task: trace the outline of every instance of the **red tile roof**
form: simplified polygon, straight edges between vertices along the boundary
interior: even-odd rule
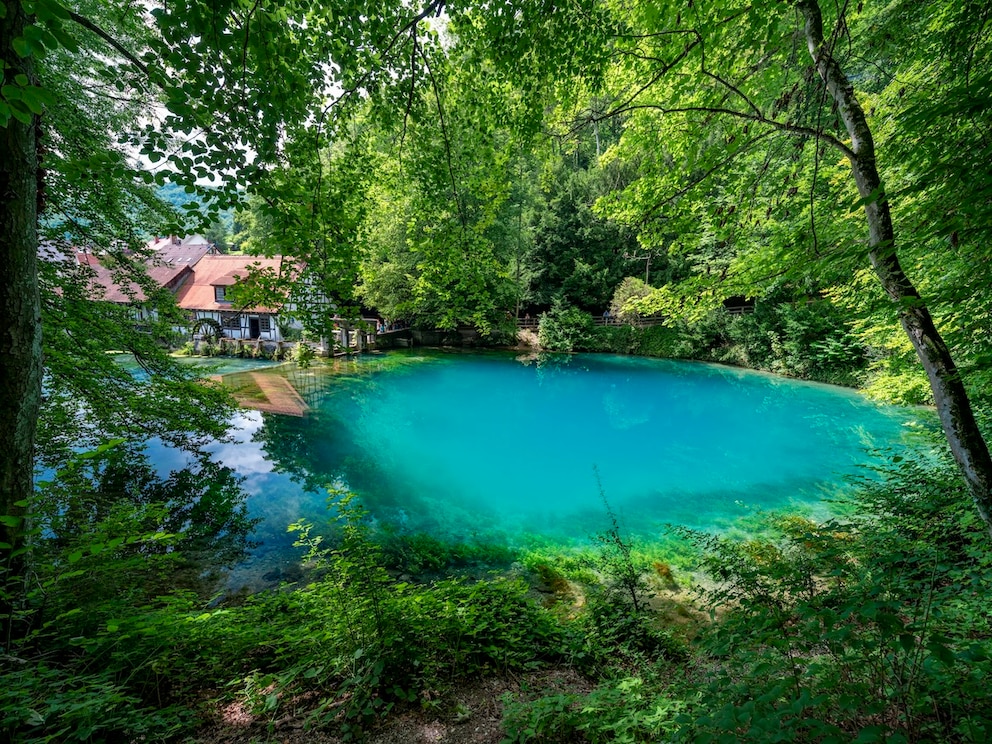
[[[91,284],[103,300],[119,303],[125,303],[146,301],[147,297],[143,290],[133,281],[120,282],[120,276],[102,264],[100,256],[86,252],[76,252],[76,260],[79,265],[88,267]],[[191,253],[189,248],[183,248],[185,262],[173,263],[176,254],[158,253],[146,262],[145,269],[149,278],[154,285],[167,288],[174,291],[191,272],[191,267],[208,250],[205,246]]]
[[[176,300],[179,307],[189,310],[228,311],[233,309],[231,303],[225,302],[218,303],[215,299],[215,286],[232,286],[241,278],[248,276],[250,267],[271,270],[278,274],[297,273],[297,268],[293,260],[280,257],[268,258],[251,256],[229,255],[206,255],[195,264],[191,280],[186,281],[177,293]],[[250,309],[258,312],[277,313],[280,308],[255,307]]]

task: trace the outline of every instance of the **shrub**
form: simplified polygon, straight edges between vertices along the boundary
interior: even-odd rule
[[[642,742],[666,741],[675,728],[676,715],[684,708],[684,703],[667,696],[665,688],[653,680],[647,681],[641,677],[623,677],[604,682],[588,694],[567,693],[543,696],[531,701],[518,701],[508,696],[503,722],[507,742],[523,744],[527,742],[565,742],[584,741],[590,744],[609,743],[631,744]]]
[[[309,368],[316,357],[316,354],[312,346],[306,342],[300,341],[295,346],[292,353],[292,357],[295,362],[301,369],[305,369]]]
[[[615,325],[597,326],[593,327],[593,335],[589,342],[592,347],[588,351],[598,351],[621,354],[631,354],[637,351],[637,336],[639,329],[627,324]]]
[[[322,578],[306,587],[292,592],[251,596],[242,606],[206,613],[189,625],[186,643],[177,647],[169,667],[189,684],[239,690],[242,697],[266,688],[266,714],[276,715],[284,703],[299,693],[315,693],[321,702],[312,714],[320,725],[334,724],[351,737],[373,718],[388,711],[398,702],[426,701],[440,688],[468,675],[517,672],[564,655],[563,634],[552,616],[529,599],[527,586],[518,581],[498,579],[470,584],[451,580],[428,586],[394,582],[384,570],[382,552],[371,540],[369,522],[347,496],[338,502],[337,534],[333,541],[313,534],[307,525],[299,525],[300,544],[308,549],[307,559]]]
[[[649,356],[718,362],[774,372],[798,378],[845,385],[858,385],[865,379],[867,364],[866,350],[850,331],[833,306],[825,300],[810,303],[760,303],[754,313],[731,315],[721,308],[695,321],[672,320],[666,325],[635,329],[628,345],[629,352]]]
[[[516,552],[505,545],[490,543],[449,542],[424,533],[408,534],[386,534],[382,540],[383,560],[385,566],[410,574],[430,573],[473,566],[508,566],[516,557]]]
[[[704,639],[709,659],[700,658],[699,701],[680,718],[679,740],[710,740],[731,736],[739,742],[779,740],[783,731],[793,740],[922,741],[987,741],[992,732],[987,690],[992,682],[992,637],[986,598],[992,586],[992,561],[988,549],[988,537],[953,469],[934,470],[902,462],[882,483],[867,485],[855,499],[856,510],[848,523],[833,521],[820,525],[801,519],[769,518],[777,538],[737,542],[722,538],[694,536],[697,543],[709,549],[708,571],[719,583],[707,595],[713,606],[729,611]]]
[[[653,288],[638,277],[625,277],[617,287],[610,304],[610,311],[613,317],[623,322],[633,321],[639,318],[640,314],[632,308],[632,301],[649,297],[653,293]]]
[[[681,359],[691,359],[702,358],[704,346],[697,334],[693,333],[689,325],[679,321],[673,321],[671,325],[665,326],[652,326],[638,330],[635,345],[635,353],[646,356]]]
[[[595,324],[591,315],[577,308],[568,306],[556,300],[551,309],[547,312],[541,315],[538,332],[538,340],[541,348],[549,351],[564,352],[590,350],[595,347]]]
[[[182,730],[192,716],[180,707],[153,707],[144,703],[125,682],[118,681],[112,671],[106,669],[93,673],[80,673],[71,667],[65,668],[42,661],[36,663],[4,660],[0,669],[0,734],[10,741],[54,742],[119,740],[135,741],[144,740],[164,741]]]

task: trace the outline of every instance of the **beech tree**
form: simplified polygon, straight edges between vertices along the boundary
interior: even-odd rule
[[[21,534],[29,500],[33,489],[33,464],[35,428],[41,395],[41,349],[40,304],[37,274],[37,250],[38,159],[35,118],[22,94],[23,107],[18,106],[16,118],[11,103],[4,101],[6,115],[0,135],[0,303],[4,328],[0,352],[0,405],[5,414],[0,419],[0,445],[4,449],[0,461],[0,549],[5,569],[0,587],[0,620],[4,633],[0,643],[8,645],[13,596],[22,571]],[[0,58],[4,63],[4,84],[18,83],[23,92],[32,90],[33,67],[31,57],[19,55],[15,50],[15,40],[23,39],[28,20],[20,2],[6,2],[0,17]]]
[[[992,457],[974,416],[964,383],[951,356],[949,348],[938,331],[927,306],[902,267],[896,250],[897,244],[889,198],[879,172],[873,135],[852,83],[833,54],[834,43],[825,39],[822,13],[817,0],[805,0],[796,4],[804,23],[804,33],[808,50],[817,72],[836,106],[851,143],[847,150],[839,142],[836,146],[848,159],[860,197],[863,201],[869,236],[868,257],[881,285],[897,307],[900,322],[911,341],[928,376],[939,416],[952,453],[965,479],[980,514],[992,534]],[[845,23],[842,15],[837,21],[838,25]]]
[[[369,211],[361,232],[361,283],[358,290],[365,301],[391,319],[401,319],[428,327],[450,329],[469,323],[485,334],[497,333],[515,307],[510,265],[517,245],[520,214],[524,197],[514,175],[527,165],[519,155],[520,145],[507,124],[505,110],[513,106],[513,94],[482,71],[470,76],[447,60],[434,58],[431,63],[432,85],[417,94],[419,99],[406,117],[400,116],[390,127],[381,127],[377,138],[376,177],[368,192]]]

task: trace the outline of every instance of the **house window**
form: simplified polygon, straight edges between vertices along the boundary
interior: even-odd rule
[[[267,333],[271,331],[271,320],[270,316],[264,315],[259,317],[259,328],[260,332]]]
[[[240,315],[235,313],[222,313],[221,318],[222,325],[224,329],[235,330],[240,330],[242,325]]]
[[[226,295],[226,286],[221,285],[214,286],[215,294],[215,302],[227,302]]]

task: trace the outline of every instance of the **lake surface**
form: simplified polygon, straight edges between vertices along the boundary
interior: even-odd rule
[[[550,355],[518,357],[511,353],[415,352],[370,355],[354,362],[319,363],[306,370],[287,365],[226,376],[224,380],[240,391],[258,382],[257,375],[276,375],[291,384],[310,409],[303,417],[245,411],[235,420],[237,442],[213,445],[214,456],[244,475],[250,514],[263,518],[255,560],[264,565],[284,558],[293,541],[285,526],[302,517],[321,523],[328,519],[325,486],[354,489],[376,523],[397,531],[425,531],[441,538],[503,540],[522,544],[532,536],[581,545],[609,526],[605,500],[630,532],[650,538],[672,523],[710,529],[724,529],[755,509],[823,510],[823,499],[918,440],[920,412],[874,404],[853,391],[716,365],[605,355]],[[180,454],[159,452],[160,466],[181,467]]]

